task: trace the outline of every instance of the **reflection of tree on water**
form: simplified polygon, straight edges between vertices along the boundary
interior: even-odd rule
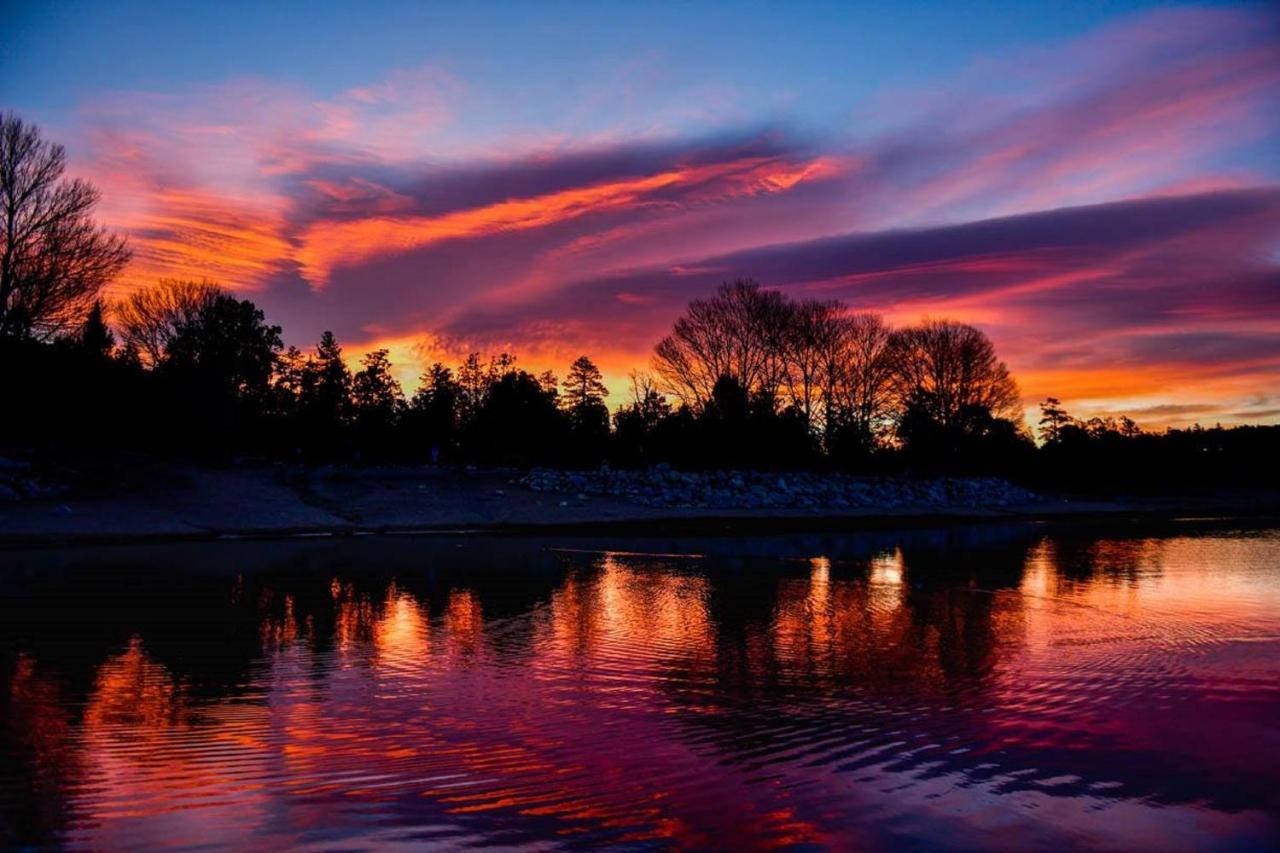
[[[545,601],[559,582],[562,569],[549,555],[521,540],[435,540],[388,539],[323,542],[201,544],[14,554],[11,571],[0,578],[0,623],[5,624],[3,639],[56,670],[73,700],[88,693],[105,654],[125,649],[138,636],[152,658],[181,675],[195,697],[219,697],[246,682],[252,661],[262,654],[264,642],[307,641],[318,653],[330,652],[339,636],[368,641],[390,585],[418,600],[433,618],[446,612],[454,590],[470,590],[490,619],[523,615],[540,600]],[[352,625],[352,614],[335,605],[347,599],[364,608]],[[339,579],[345,595],[334,597],[333,580]]]
[[[1163,545],[1160,539],[1097,539],[1070,537],[1044,538],[1038,545],[1035,557],[1043,559],[1063,584],[1070,584],[1079,581],[1089,581],[1098,576],[1132,585],[1141,577],[1148,577],[1160,570]]]
[[[949,531],[908,537],[902,547],[832,559],[828,556],[747,573],[709,566],[705,568],[713,584],[707,603],[719,635],[717,652],[726,689],[761,696],[797,691],[807,696],[815,689],[829,690],[946,692],[949,684],[972,690],[990,670],[1001,645],[1019,640],[1009,618],[1010,603],[989,591],[1018,586],[1029,540],[1026,536],[976,547]]]
[[[56,832],[66,819],[69,790],[82,775],[76,743],[72,710],[57,681],[43,673],[35,659],[20,652],[12,662],[0,718],[5,728],[0,734],[0,790],[0,843],[50,845],[56,840]]]
[[[531,627],[523,616],[549,596],[562,576],[561,568],[538,548],[519,542],[382,540],[374,542],[203,545],[18,554],[0,582],[0,674],[6,685],[0,755],[5,758],[0,821],[17,840],[52,840],[85,771],[102,775],[104,766],[85,767],[82,757],[112,755],[92,745],[121,737],[155,739],[172,726],[192,729],[194,738],[217,739],[220,725],[200,712],[240,695],[257,702],[261,666],[289,666],[290,649],[303,648],[307,654],[295,656],[317,684],[329,677],[332,656],[344,648],[385,672],[418,651],[409,635],[433,621],[462,660],[484,650],[486,619],[509,621],[509,629],[492,633],[493,650],[509,659],[529,652]],[[146,778],[134,774],[134,790]]]
[[[517,672],[556,649],[556,638],[577,656],[628,655],[647,648],[670,691],[688,690],[688,701],[706,702],[703,676],[716,673],[716,696],[739,689],[772,691],[777,683],[816,687],[840,673],[827,667],[799,680],[782,670],[795,664],[777,653],[773,624],[792,593],[790,585],[807,578],[808,563],[764,557],[695,563],[629,558],[561,560],[523,542],[427,545],[381,541],[364,543],[345,542],[100,550],[49,568],[32,557],[33,568],[3,598],[7,644],[22,650],[24,676],[11,681],[45,696],[44,705],[60,708],[64,731],[160,732],[166,726],[200,726],[200,706],[242,693],[254,680],[255,668],[296,646],[308,650],[299,660],[317,683],[328,677],[332,655],[354,655],[373,672],[390,673],[400,661],[416,667],[436,633],[458,666],[481,654]],[[21,774],[34,777],[37,765],[51,762],[28,753],[15,762]],[[63,760],[46,776],[67,781],[78,774]],[[32,702],[15,694],[10,704],[32,711]],[[42,709],[25,717],[57,720]],[[74,747],[49,748],[74,758]],[[737,650],[731,640],[735,632],[745,640]],[[837,581],[848,562],[836,566]]]
[[[4,797],[3,818],[24,839],[53,838],[65,804],[76,796],[74,779],[107,766],[91,746],[125,736],[155,739],[159,748],[188,729],[199,739],[228,736],[218,707],[230,699],[269,703],[268,727],[234,735],[263,744],[287,739],[291,750],[276,755],[278,773],[304,777],[323,766],[326,718],[336,697],[348,701],[367,733],[347,743],[343,757],[384,773],[406,772],[434,748],[465,766],[511,776],[511,803],[525,803],[545,773],[562,787],[541,793],[545,820],[588,823],[621,809],[614,790],[574,787],[580,754],[564,752],[574,738],[630,741],[637,753],[600,766],[642,784],[647,747],[662,743],[727,763],[796,771],[796,756],[823,770],[900,773],[917,779],[956,775],[991,788],[1084,797],[1100,778],[1113,781],[1112,795],[1184,802],[1204,795],[1200,783],[1160,751],[1132,748],[1122,768],[1106,755],[1124,734],[1072,730],[1060,718],[1038,720],[1042,732],[992,728],[990,711],[1010,702],[1008,672],[1026,654],[1028,612],[1023,587],[1042,575],[1060,582],[1059,554],[1076,568],[1093,563],[1106,579],[1159,556],[1144,540],[1074,538],[1024,526],[842,536],[637,543],[612,551],[546,552],[541,543],[518,540],[380,540],[98,551],[76,558],[22,556],[0,590],[0,633],[7,676],[4,788],[26,793]],[[405,820],[422,820],[427,812],[475,805],[478,827],[490,806],[486,792],[398,799]],[[1243,781],[1233,795],[1241,805],[1266,801],[1266,793]],[[643,556],[640,545],[693,556]],[[500,728],[469,730],[470,713]],[[111,765],[124,779],[147,780],[134,769]],[[549,740],[543,725],[571,730]],[[532,702],[536,723],[521,715]],[[143,787],[157,799],[172,792]]]
[[[976,544],[965,529],[958,535],[908,538],[900,549],[860,560],[813,560],[807,578],[798,571],[776,574],[760,585],[722,579],[709,596],[719,640],[717,654],[725,684],[716,697],[725,703],[718,713],[677,717],[731,762],[744,761],[759,769],[787,763],[796,752],[810,756],[813,764],[851,773],[881,767],[925,779],[957,774],[1002,794],[1023,791],[1060,796],[1150,800],[1168,804],[1193,803],[1211,797],[1214,806],[1230,810],[1264,807],[1275,798],[1260,770],[1206,787],[1207,769],[1189,770],[1185,755],[1125,743],[1136,722],[1129,718],[1114,731],[1076,730],[1078,710],[1048,706],[1026,731],[993,729],[988,714],[1007,702],[1001,669],[1023,653],[1027,620],[1022,584],[1028,571],[1047,571],[1056,590],[1119,582],[1136,587],[1138,579],[1158,577],[1165,540],[1105,538],[1070,532],[1000,537]],[[902,728],[902,709],[908,709],[914,726]],[[1082,697],[1062,696],[1043,700],[1073,703]],[[1070,561],[1066,571],[1058,570],[1058,554]],[[770,606],[772,637],[763,629]],[[1117,763],[1113,750],[1125,750],[1125,761]],[[735,713],[741,705],[751,705],[753,714]],[[1091,786],[1105,780],[1105,795]],[[1253,715],[1241,705],[1235,713]]]

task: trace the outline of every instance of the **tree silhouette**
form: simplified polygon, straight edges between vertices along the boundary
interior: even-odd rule
[[[944,426],[961,426],[977,411],[985,411],[995,416],[1013,418],[1020,414],[1018,389],[1005,364],[998,359],[991,341],[983,332],[969,325],[946,320],[932,320],[894,332],[890,344],[896,394],[902,408],[912,407]]]
[[[630,375],[631,391],[631,399],[630,404],[621,408],[620,412],[631,411],[647,429],[651,429],[664,418],[671,414],[671,406],[665,396],[661,394],[652,375],[638,371],[632,371]]]
[[[541,464],[562,461],[568,442],[569,428],[568,419],[557,403],[555,392],[545,389],[537,377],[525,371],[510,369],[489,386],[482,403],[465,425],[463,438],[466,451],[476,460],[489,463],[515,465]]]
[[[253,444],[265,439],[265,419],[272,413],[275,396],[272,383],[281,346],[280,327],[267,324],[263,313],[250,301],[222,294],[200,308],[193,317],[178,324],[155,371],[172,409],[167,414],[179,418],[179,428],[197,453],[234,449],[241,440]]]
[[[362,357],[362,368],[352,378],[352,401],[356,420],[367,428],[386,429],[392,425],[404,402],[402,388],[392,373],[388,350],[379,348]]]
[[[765,290],[752,280],[744,279],[721,285],[712,297],[690,301],[684,315],[676,320],[671,333],[655,346],[654,367],[670,391],[685,403],[696,408],[707,404],[720,377],[731,376],[748,391],[775,398],[786,377],[787,369],[786,345],[793,308],[781,293]]]
[[[563,383],[565,403],[569,410],[573,411],[583,407],[603,405],[608,392],[598,368],[588,356],[583,355],[573,362]]]
[[[764,290],[748,279],[723,284],[711,298],[693,300],[670,334],[655,347],[654,364],[666,387],[696,410],[710,405],[716,384],[724,376],[732,377],[746,390],[757,412],[761,406],[787,404],[811,432],[830,453],[837,445],[859,448],[858,456],[875,446],[877,433],[889,419],[893,371],[888,349],[890,330],[879,316],[851,312],[839,301],[806,300],[795,304],[780,293]]]
[[[846,458],[863,458],[874,445],[876,435],[890,419],[892,403],[893,362],[890,350],[891,330],[880,316],[866,313],[841,313],[827,341],[820,343],[821,362],[819,375],[822,380],[825,443],[829,452],[834,451],[837,443],[841,444]]]
[[[115,348],[114,336],[104,319],[104,307],[102,302],[99,300],[94,302],[80,331],[78,343],[83,351],[92,358],[99,361],[105,361],[113,355]]]
[[[429,459],[434,463],[440,461],[442,454],[451,454],[457,439],[460,390],[451,370],[437,361],[420,377],[420,386],[409,403],[405,421],[409,434],[407,441],[413,446],[425,444]]]
[[[163,313],[157,337],[136,336],[116,351],[100,305],[92,305],[78,329],[48,344],[31,338],[0,338],[0,357],[24,368],[10,376],[10,398],[22,401],[16,415],[0,420],[0,441],[97,457],[120,449],[224,458],[229,454],[374,462],[440,461],[511,465],[651,465],[662,461],[684,468],[792,469],[828,465],[889,473],[998,473],[1041,486],[1066,486],[1082,492],[1271,483],[1275,471],[1264,464],[1280,439],[1280,427],[1174,430],[1147,434],[1125,416],[1071,420],[1054,397],[1045,401],[1045,427],[1057,426],[1057,438],[1036,449],[1016,417],[1016,388],[984,334],[958,323],[932,323],[891,333],[879,316],[851,313],[838,303],[799,303],[791,322],[813,324],[781,351],[788,370],[779,386],[764,381],[749,389],[731,373],[720,377],[701,406],[672,408],[649,375],[632,374],[631,400],[617,410],[610,433],[600,373],[587,356],[576,361],[566,379],[562,401],[553,378],[515,369],[513,355],[470,356],[457,372],[432,364],[412,402],[405,406],[385,350],[369,354],[353,379],[334,335],[326,332],[311,355],[292,347],[282,354],[279,333],[252,303],[218,293]],[[153,370],[142,370],[138,340],[167,339]],[[467,375],[470,392],[454,377]]]
[[[273,383],[281,398],[288,400],[287,407],[292,408],[296,406],[301,397],[308,367],[308,358],[298,347],[290,345],[282,355],[278,356]]]
[[[325,440],[332,440],[349,418],[351,405],[352,377],[343,357],[341,348],[332,332],[326,330],[321,336],[313,356],[308,362],[301,386],[300,407],[304,417],[312,429],[322,434]]]
[[[1040,404],[1041,416],[1039,423],[1039,434],[1043,442],[1047,444],[1053,444],[1060,441],[1064,428],[1075,422],[1062,406],[1060,400],[1054,397],[1050,397]]]
[[[169,342],[174,336],[179,325],[193,322],[197,314],[223,293],[219,287],[209,280],[194,281],[162,279],[154,286],[137,290],[115,304],[113,314],[125,347],[133,346],[147,363],[154,366],[162,360]]]
[[[103,287],[127,264],[130,254],[123,239],[98,226],[90,216],[100,197],[95,187],[79,179],[64,179],[65,149],[42,139],[38,128],[9,113],[0,113],[0,336],[31,336],[46,340],[79,324]]]
[[[459,406],[462,419],[469,420],[484,403],[491,388],[501,377],[513,369],[516,362],[515,356],[504,352],[484,362],[479,352],[471,352],[457,371],[457,381],[459,392]]]
[[[564,399],[566,410],[569,416],[574,439],[574,456],[577,464],[597,464],[606,456],[609,437],[609,412],[605,401],[608,391],[603,382],[601,373],[589,356],[583,355],[573,362],[564,383],[565,392]]]
[[[974,327],[952,321],[934,320],[893,332],[886,352],[893,365],[896,435],[908,458],[917,468],[971,471],[989,469],[995,463],[1017,467],[1033,445],[1020,422],[1021,413],[1017,386],[986,335]]]
[[[669,418],[672,412],[669,402],[657,389],[656,382],[651,375],[637,371],[630,373],[631,395],[630,402],[620,407],[614,416],[615,438],[615,457],[625,465],[638,465],[656,456],[655,433],[660,424]]]
[[[274,372],[277,354],[282,348],[281,327],[266,324],[263,312],[248,300],[241,300],[221,294],[199,309],[193,318],[180,322],[166,348],[164,364],[171,372],[197,378],[224,391],[228,396],[248,399],[264,397]]]
[[[838,301],[807,300],[795,305],[785,337],[786,356],[788,365],[786,384],[791,403],[801,411],[807,423],[814,426],[829,419],[823,409],[833,398],[831,391],[837,377],[831,370],[842,360],[836,354],[843,329],[841,318],[842,307]]]

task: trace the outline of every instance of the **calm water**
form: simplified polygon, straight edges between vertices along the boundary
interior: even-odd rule
[[[695,847],[1088,847],[1134,849],[1272,848],[1280,837],[1280,531],[1172,524],[1168,527],[1070,530],[1025,526],[796,538],[624,541],[390,538],[0,553],[0,844],[60,844],[94,848],[218,845],[338,848],[440,845]]]

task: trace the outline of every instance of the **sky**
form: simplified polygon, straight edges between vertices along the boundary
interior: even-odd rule
[[[289,342],[305,348],[331,328],[352,357],[386,346],[408,388],[429,362],[510,349],[526,368],[563,370],[583,352],[601,364],[616,403],[685,304],[728,279],[747,276],[797,297],[837,298],[901,324],[945,316],[986,330],[1018,379],[1028,408],[1052,394],[1080,417],[1127,414],[1146,427],[1280,422],[1280,7],[1274,4],[1030,3],[265,3],[10,3],[0,13],[0,109],[12,109],[68,148],[70,171],[102,189],[99,219],[129,236],[135,259],[111,291],[116,296],[166,277],[211,279],[261,305]]]

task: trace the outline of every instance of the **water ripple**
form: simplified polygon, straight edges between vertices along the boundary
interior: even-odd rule
[[[8,599],[0,800],[6,842],[100,848],[212,846],[359,848],[386,846],[894,847],[910,845],[1174,847],[1263,846],[1276,836],[1280,799],[1275,748],[1280,706],[1280,539],[1270,533],[1111,539],[1030,534],[972,547],[910,543],[833,556],[725,554],[723,545],[603,550],[573,546],[551,552],[525,544],[495,563],[492,554],[461,559],[404,538],[397,545],[313,543],[253,572],[197,574],[179,588],[157,593],[151,573],[116,567],[104,612],[99,556],[44,586],[35,572]]]

